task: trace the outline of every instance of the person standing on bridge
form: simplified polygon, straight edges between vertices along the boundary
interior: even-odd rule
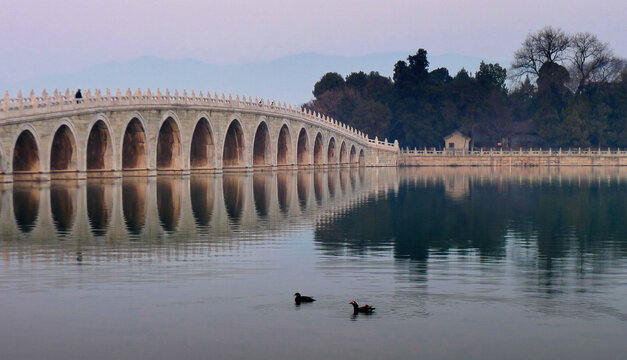
[[[80,87],[79,90],[78,88],[75,94],[76,103],[78,104],[82,102],[82,95]]]

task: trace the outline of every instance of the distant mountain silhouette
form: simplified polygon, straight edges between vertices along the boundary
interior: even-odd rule
[[[215,65],[192,59],[171,60],[148,56],[139,58],[126,62],[113,62],[105,63],[72,73],[62,74],[53,74],[24,81],[0,85],[3,97],[5,89],[14,97],[19,89],[26,95],[33,89],[39,94],[42,90],[86,88],[116,89],[159,88],[198,90],[222,93],[230,93],[283,101],[298,105],[308,101],[313,97],[311,92],[315,83],[325,72],[334,71],[345,76],[354,71],[379,71],[382,75],[391,76],[394,64],[401,59],[405,59],[412,51],[379,53],[361,56],[339,56],[308,53],[284,57],[266,62],[257,62],[232,65]],[[481,58],[453,54],[429,55],[430,68],[447,67],[452,76],[463,67],[472,72],[478,69]]]

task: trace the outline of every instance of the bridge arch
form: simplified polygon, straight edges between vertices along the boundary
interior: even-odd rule
[[[245,148],[245,141],[244,132],[240,121],[235,117],[229,124],[226,131],[223,143],[222,162],[222,168],[237,167],[241,167],[245,166],[244,160]]]
[[[303,126],[299,132],[297,144],[297,165],[310,165],[311,163],[310,147],[309,142],[309,138],[306,130]]]
[[[356,149],[354,145],[352,145],[351,148],[350,152],[350,156],[349,160],[350,164],[354,164],[357,162],[357,158]]]
[[[324,146],[322,134],[318,132],[315,139],[314,148],[314,155],[313,153],[314,160],[314,164],[317,165],[321,165],[325,163],[324,160]]]
[[[337,164],[336,143],[334,136],[329,141],[328,149],[327,153],[328,155],[327,162],[329,165],[332,164]]]
[[[29,125],[23,125],[18,130],[12,144],[12,170],[14,175],[19,177],[22,174],[37,173],[41,171],[39,152],[40,146],[39,136],[33,127]]]
[[[156,146],[156,164],[157,170],[182,170],[182,151],[180,125],[174,113],[169,111],[165,115],[160,125]]]
[[[148,168],[148,146],[145,122],[139,113],[134,113],[127,122],[122,135],[121,154],[122,170],[144,169]]]
[[[196,122],[193,132],[190,147],[190,169],[212,169],[216,168],[216,152],[214,138],[214,132],[206,114],[202,114],[200,118]]]
[[[50,145],[50,171],[54,172],[77,171],[77,146],[75,132],[70,122],[64,119],[56,128],[52,133],[54,134]]]
[[[277,165],[288,165],[292,163],[292,141],[290,131],[288,126],[284,123],[281,127],[277,139]]]
[[[85,169],[89,170],[110,170],[114,169],[114,160],[115,156],[110,124],[107,117],[101,114],[96,117],[89,126],[86,144]]]
[[[340,158],[339,163],[342,164],[346,164],[348,161],[348,153],[345,140],[344,142],[343,140],[340,147]]]
[[[264,166],[271,165],[271,144],[269,128],[265,120],[261,120],[258,125],[255,132],[253,143],[253,166]]]

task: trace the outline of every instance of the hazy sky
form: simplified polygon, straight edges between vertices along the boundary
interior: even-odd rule
[[[6,0],[0,8],[0,83],[14,81],[53,72],[64,72],[108,61],[123,61],[143,55],[150,55],[168,58],[194,58],[213,63],[235,63],[268,60],[287,55],[309,52],[342,55],[352,55],[401,50],[414,51],[421,46],[434,54],[452,53],[508,60],[528,32],[550,24],[570,32],[590,31],[611,44],[618,55],[627,56],[627,0],[519,0],[507,1],[417,0],[355,1],[349,0],[286,1],[276,0],[255,1],[189,0],[166,1],[144,0],[109,0],[105,1],[75,0]]]

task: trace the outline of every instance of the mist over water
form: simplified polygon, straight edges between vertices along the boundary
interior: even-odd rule
[[[395,358],[622,359],[627,351],[627,174],[625,169],[447,168],[355,169],[285,172],[53,182],[45,184],[17,183],[0,188],[0,359],[138,359],[184,359],[331,358],[354,359]],[[352,315],[351,300],[377,307],[373,315]],[[295,305],[292,294],[297,291],[317,298],[316,303]]]

